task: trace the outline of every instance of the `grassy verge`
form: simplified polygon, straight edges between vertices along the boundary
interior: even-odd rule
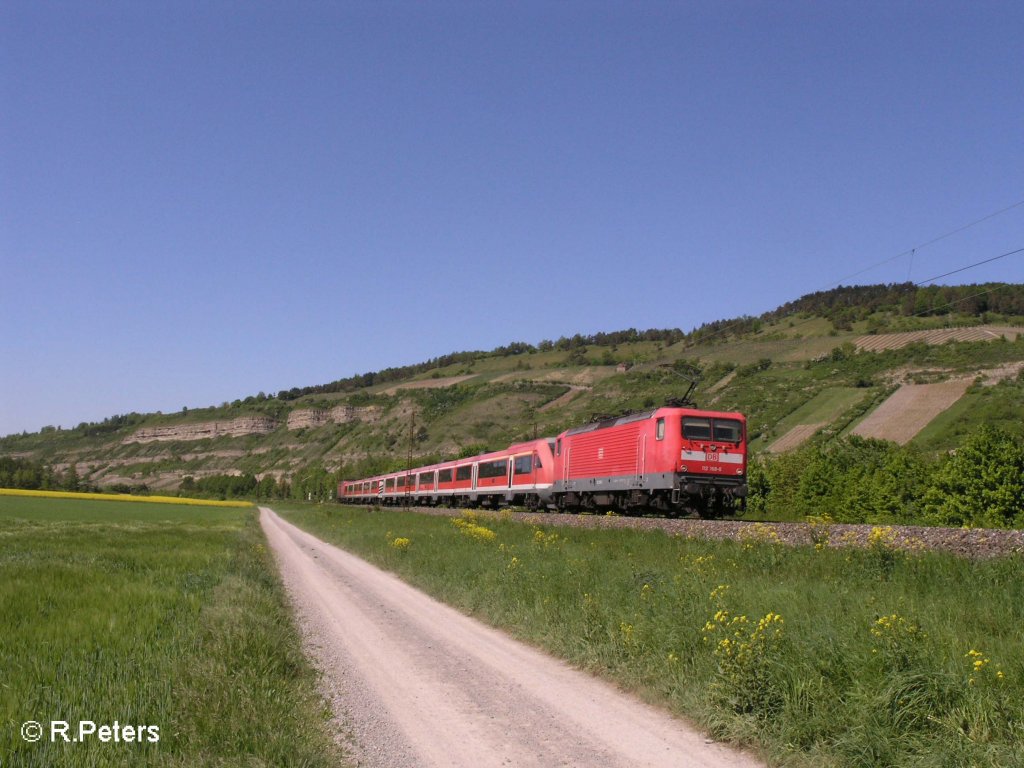
[[[1024,766],[1024,557],[971,562],[940,554],[898,552],[881,536],[866,551],[784,547],[758,528],[746,542],[707,542],[668,537],[661,532],[541,529],[490,517],[451,519],[392,511],[330,507],[281,509],[290,520],[391,570],[443,600],[692,719],[720,738],[761,748],[774,764],[798,766]]]
[[[337,765],[341,756],[330,738],[324,705],[316,693],[314,673],[306,662],[253,510],[105,501],[0,497],[0,744],[0,766],[124,765],[185,766],[316,766]],[[50,742],[50,721],[70,722],[69,737],[78,736],[79,721],[111,726],[154,726],[117,741],[101,741],[98,733],[78,743]],[[30,720],[43,724],[44,737],[35,744],[22,739],[21,724]]]

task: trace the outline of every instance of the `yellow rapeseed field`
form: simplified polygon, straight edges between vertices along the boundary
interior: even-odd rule
[[[0,488],[0,496],[15,496],[49,498],[124,501],[155,503],[210,506],[229,507],[248,507],[252,506],[251,502],[243,501],[224,501],[164,496],[140,496],[124,494],[89,493],[55,491],[44,491]]]

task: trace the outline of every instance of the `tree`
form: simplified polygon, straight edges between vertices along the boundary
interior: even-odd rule
[[[72,463],[64,474],[61,485],[63,490],[74,492],[79,490],[80,484],[80,479],[78,474],[76,465]]]
[[[985,425],[967,439],[953,455],[949,456],[935,474],[931,485],[925,493],[922,506],[924,515],[929,522],[944,525],[971,525],[1000,528],[1024,526],[1024,446],[1003,430]]]
[[[276,479],[273,475],[268,473],[259,481],[256,487],[256,495],[257,499],[271,499],[278,491]]]
[[[293,498],[304,500],[325,501],[333,498],[336,490],[336,479],[320,464],[316,463],[299,469],[292,477],[290,492]]]

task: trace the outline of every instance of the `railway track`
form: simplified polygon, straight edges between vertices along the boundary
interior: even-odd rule
[[[670,535],[715,540],[774,540],[793,546],[810,545],[823,540],[833,547],[854,546],[867,546],[873,529],[880,527],[867,524],[844,524],[836,523],[815,527],[806,523],[786,522],[763,522],[739,520],[711,520],[592,515],[506,510],[498,512],[478,510],[481,516],[505,517],[532,525],[597,528],[628,528],[644,530],[662,530]],[[883,527],[891,530],[892,546],[910,551],[927,550],[943,551],[970,558],[983,558],[1024,554],[1024,530],[979,529],[892,525]],[[412,512],[448,516],[457,515],[457,510],[433,507],[409,507]]]

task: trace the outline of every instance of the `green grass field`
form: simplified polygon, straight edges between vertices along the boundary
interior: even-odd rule
[[[757,439],[751,442],[751,450],[756,452],[788,432],[792,427],[821,423],[832,423],[844,412],[865,399],[870,393],[867,389],[851,387],[827,387],[819,392],[811,399],[786,416],[776,422],[773,428],[773,436],[770,440]]]
[[[761,528],[746,542],[706,542],[669,537],[660,532],[537,528],[485,515],[455,524],[445,517],[327,506],[280,509],[291,521],[394,572],[442,600],[691,719],[720,738],[759,748],[775,766],[1024,766],[1024,557],[972,562],[945,555],[895,551],[881,528],[870,550],[784,547]]]
[[[329,735],[324,704],[315,691],[315,674],[306,662],[254,510],[122,502],[0,497],[0,766],[336,766],[342,758]],[[69,737],[76,737],[81,720],[97,724],[97,733],[78,743],[50,742],[50,721],[70,723]],[[155,726],[159,731],[134,731],[131,742],[100,741],[98,727]],[[44,737],[35,744],[23,740],[20,729],[27,720],[43,724]]]

